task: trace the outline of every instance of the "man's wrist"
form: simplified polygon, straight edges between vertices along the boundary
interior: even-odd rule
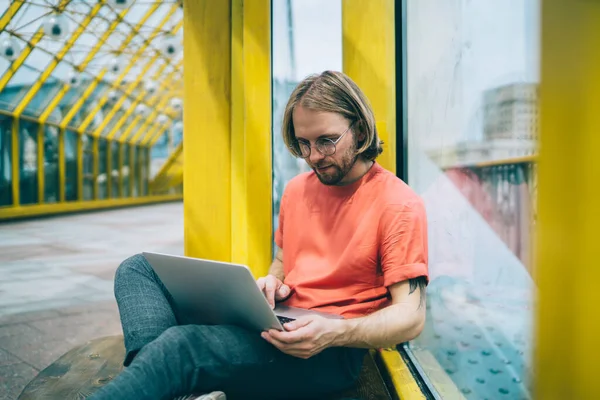
[[[341,347],[348,346],[352,342],[357,325],[357,321],[354,319],[332,320],[332,329],[334,334],[334,338],[332,342],[332,347]]]

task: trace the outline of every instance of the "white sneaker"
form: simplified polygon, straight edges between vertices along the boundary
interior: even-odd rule
[[[226,396],[224,392],[219,391],[215,391],[208,394],[205,394],[195,398],[195,400],[226,400]]]

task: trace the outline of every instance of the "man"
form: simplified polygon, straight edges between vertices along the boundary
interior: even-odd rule
[[[179,315],[172,305],[172,298],[144,258],[138,255],[123,262],[115,276],[115,294],[119,307],[127,351],[124,371],[96,394],[95,399],[167,399],[191,393],[210,393],[199,398],[208,399],[240,398],[252,399],[320,397],[351,387],[358,377],[367,349],[392,346],[415,338],[421,332],[425,318],[425,287],[428,279],[426,214],[421,199],[403,182],[373,161],[382,151],[372,110],[365,96],[352,80],[342,73],[326,71],[322,74],[305,78],[292,93],[283,117],[283,138],[293,155],[304,158],[313,171],[296,177],[289,182],[282,197],[279,226],[276,235],[277,253],[267,276],[258,279],[257,283],[273,307],[277,300],[288,305],[338,314],[345,319],[327,319],[317,316],[306,316],[284,325],[286,331],[271,330],[260,335],[234,326],[203,326],[186,324],[185,315]]]

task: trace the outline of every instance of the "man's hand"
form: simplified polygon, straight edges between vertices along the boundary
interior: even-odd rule
[[[285,299],[291,292],[289,287],[276,277],[272,275],[267,275],[267,276],[259,278],[256,281],[259,288],[264,294],[272,309],[275,307],[275,301],[280,301]]]
[[[285,331],[281,332],[273,329],[261,334],[262,337],[281,351],[287,354],[300,358],[307,359],[319,353],[325,349],[332,346],[337,338],[341,333],[341,320],[328,319],[315,315],[301,317],[294,321],[284,324]]]

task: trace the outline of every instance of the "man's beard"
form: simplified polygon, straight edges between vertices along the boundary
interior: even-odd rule
[[[348,152],[342,160],[342,164],[340,165],[326,161],[322,162],[319,166],[312,167],[321,183],[328,185],[338,185],[350,171],[354,165],[358,157],[353,149],[349,149],[352,150]],[[324,174],[320,173],[317,167],[322,166],[326,166],[330,165],[328,173]]]

